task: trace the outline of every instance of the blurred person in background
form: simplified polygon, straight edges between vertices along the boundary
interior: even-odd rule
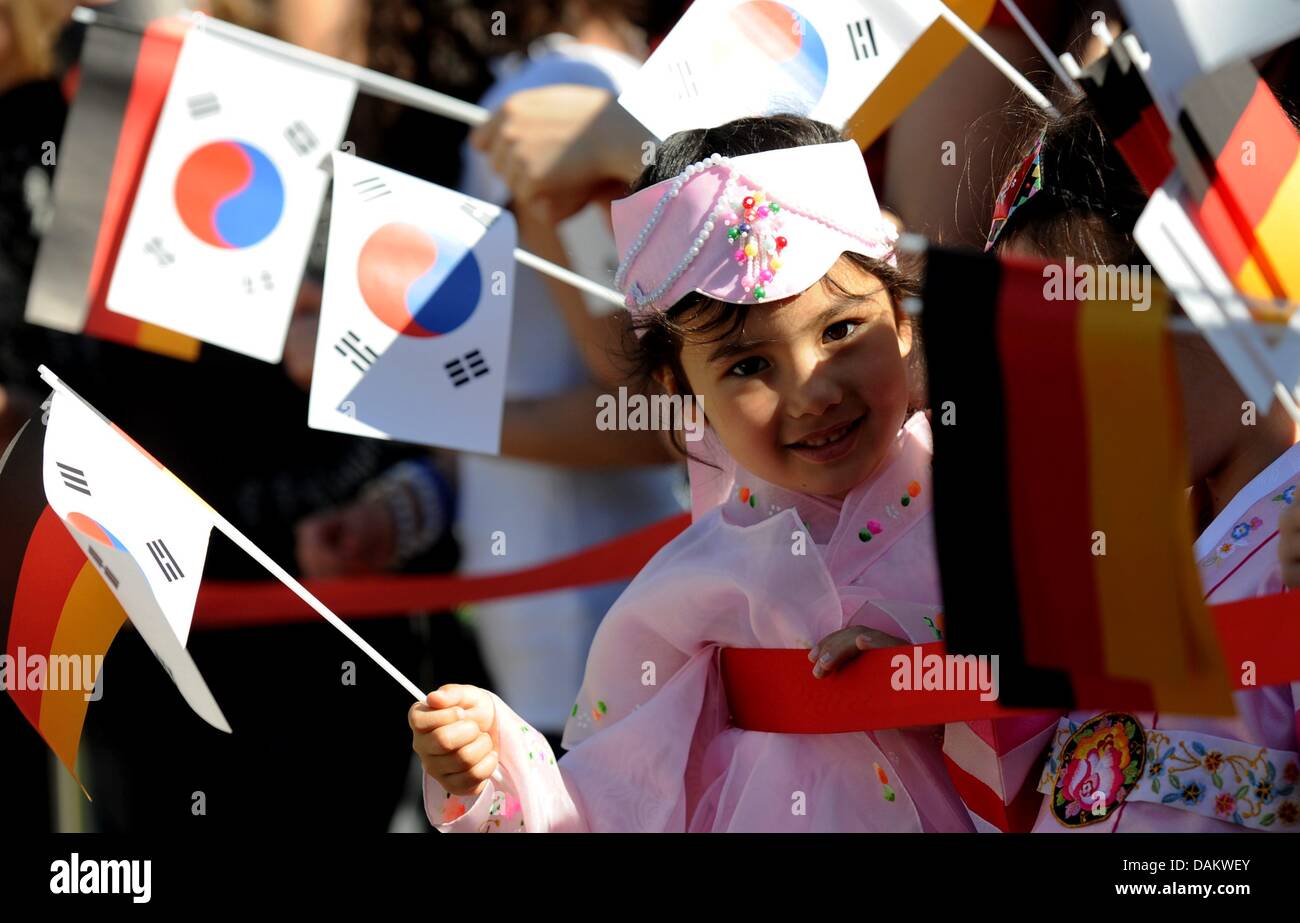
[[[579,291],[521,266],[516,273],[510,361],[505,389],[509,407],[503,432],[503,458],[459,452],[456,460],[462,569],[472,574],[521,569],[560,557],[655,522],[681,509],[673,490],[682,477],[654,434],[604,434],[595,430],[595,397],[627,381],[611,350],[625,329],[625,312],[593,311]],[[580,684],[590,642],[603,615],[626,584],[618,583],[481,603],[473,606],[474,625],[493,686],[519,703],[520,713],[556,745]],[[657,24],[645,2],[565,1],[527,4],[517,13],[505,6],[501,50],[491,63],[496,80],[479,101],[489,111],[509,104],[514,95],[538,87],[564,83],[614,95],[637,71],[646,51],[646,31]],[[468,148],[459,190],[475,197],[513,208],[520,225],[520,246],[561,265],[574,265],[595,278],[618,262],[606,213],[599,205],[560,228],[511,194],[484,155]],[[363,521],[386,535],[384,508],[372,499],[310,519],[300,527],[298,554],[328,574],[355,567]],[[621,447],[602,467],[590,467],[607,435]],[[545,407],[554,429],[531,426],[524,408]],[[505,457],[513,452],[535,460]]]

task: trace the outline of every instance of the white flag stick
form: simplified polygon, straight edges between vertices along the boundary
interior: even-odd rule
[[[1066,70],[1064,66],[1013,0],[1001,0],[1002,4],[1054,72],[1059,80],[1072,95],[1081,95],[1082,89]]]
[[[520,248],[516,248],[513,253],[517,261],[522,264],[603,299],[620,308],[627,308],[625,298],[613,289],[599,284]]]
[[[413,695],[417,702],[425,702],[426,694],[371,645],[292,576],[221,515],[213,510],[214,526],[238,546],[261,564],[303,601],[357,646],[376,664]]]
[[[313,51],[195,12],[180,14],[191,21],[194,28],[237,41],[264,52],[288,59],[300,65],[348,78],[372,95],[446,117],[473,126],[486,122],[491,114],[484,108],[419,85]],[[139,26],[86,7],[75,7],[72,18],[78,23],[139,31]]]
[[[1028,79],[1021,74],[999,53],[983,39],[963,20],[951,10],[943,0],[934,0],[941,16],[1014,85],[1019,89],[1033,102],[1054,118],[1059,117],[1059,113],[1046,98]]]
[[[214,521],[214,526],[257,561],[327,621],[342,633],[413,696],[417,702],[424,702],[426,695],[381,654],[286,571],[207,503],[198,498],[207,508]],[[92,405],[66,384],[44,365],[39,365],[38,371],[44,381],[53,388],[76,400],[110,426],[111,422]]]

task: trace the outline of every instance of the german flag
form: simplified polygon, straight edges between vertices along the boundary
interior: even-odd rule
[[[1250,297],[1293,301],[1300,298],[1300,244],[1294,232],[1300,224],[1300,136],[1270,89],[1250,63],[1243,60],[1192,82],[1184,93],[1184,107],[1173,143],[1178,165],[1195,202],[1195,217],[1208,245],[1238,289]],[[1258,315],[1259,319],[1285,319]]]
[[[1153,99],[1140,71],[1121,43],[1115,43],[1109,52],[1090,66],[1079,81],[1102,126],[1147,194],[1151,194],[1163,184],[1176,166],[1170,150],[1171,134]]]
[[[957,57],[968,45],[964,37],[940,16],[913,44],[871,95],[844,125],[844,135],[859,144],[864,150],[880,137],[902,113]],[[987,25],[997,6],[997,0],[947,0],[947,6],[978,33]]]
[[[53,510],[47,505],[42,487],[42,457],[45,428],[39,416],[27,422],[0,459],[0,508],[5,510],[5,527],[0,530],[0,639],[3,643],[4,685],[15,704],[77,781],[76,761],[83,723],[98,680],[103,658],[127,615]]]
[[[142,36],[122,29],[93,25],[88,29],[81,57],[78,86],[58,154],[54,188],[54,221],[42,240],[25,315],[27,321],[71,333],[84,332],[92,336],[191,361],[199,354],[199,340],[107,310],[106,297],[129,213],[180,50],[186,26],[182,20],[164,19],[151,23]]]
[[[949,649],[959,654],[999,653],[1003,672],[1003,705],[1025,707],[1060,705],[1169,709],[1192,714],[1225,714],[1231,707],[1217,642],[1195,578],[1190,517],[1183,499],[1188,479],[1173,364],[1166,338],[1167,298],[1153,297],[1148,311],[1134,311],[1132,301],[1094,299],[1049,291],[1050,264],[996,259],[934,248],[927,257],[922,330],[927,356],[934,435],[935,519]]]

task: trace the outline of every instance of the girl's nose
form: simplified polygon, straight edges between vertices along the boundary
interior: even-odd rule
[[[814,359],[810,359],[796,367],[786,399],[787,413],[793,417],[818,416],[833,408],[843,400],[844,388],[831,374],[826,364]]]

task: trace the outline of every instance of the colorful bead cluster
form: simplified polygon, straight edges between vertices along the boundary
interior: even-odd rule
[[[741,282],[743,290],[752,294],[757,301],[766,297],[766,284],[770,283],[783,264],[781,255],[788,243],[787,239],[777,233],[783,225],[780,204],[768,200],[761,189],[739,199],[733,198],[726,203],[733,213],[724,219],[729,241],[738,245],[733,258],[747,268]]]
[[[859,530],[858,537],[863,543],[871,541],[872,537],[883,532],[883,525],[877,520],[873,519],[868,521],[865,528]],[[923,486],[917,481],[913,480],[908,484],[905,492],[900,499],[900,504],[904,507],[908,507],[913,499],[920,495]]]
[[[741,504],[747,504],[752,507],[756,507],[756,498],[748,486],[741,486],[738,491],[738,499]]]
[[[741,191],[741,184],[754,185],[742,178],[726,157],[714,152],[708,157],[690,165],[674,179],[663,183],[664,191],[645,224],[621,260],[614,277],[615,287],[626,291],[625,304],[634,311],[654,303],[665,295],[698,257],[721,219],[727,224],[729,242],[738,244],[734,259],[747,265],[742,287],[758,301],[767,296],[766,283],[770,283],[781,264],[781,252],[788,242],[777,233],[782,222],[781,213],[794,214],[830,229],[859,243],[867,252],[887,257],[898,235],[892,224],[880,220],[863,234],[861,229],[851,229],[799,207],[769,201],[762,190]],[[627,274],[658,225],[667,206],[690,180],[701,174],[720,170],[726,178],[719,196],[680,260],[655,288],[646,292],[637,281],[628,285]],[[729,208],[731,216],[723,218]]]
[[[624,301],[629,308],[644,306],[663,296],[695,259],[714,229],[716,218],[736,186],[736,176],[723,156],[715,152],[708,158],[690,165],[669,184],[638,236],[620,263],[615,275],[615,286],[621,289],[625,284],[627,272],[655,229],[669,201],[677,196],[686,182],[696,175],[720,166],[727,170],[728,176],[720,201],[707,218],[681,260],[659,285],[646,294],[637,283],[632,283]]]

